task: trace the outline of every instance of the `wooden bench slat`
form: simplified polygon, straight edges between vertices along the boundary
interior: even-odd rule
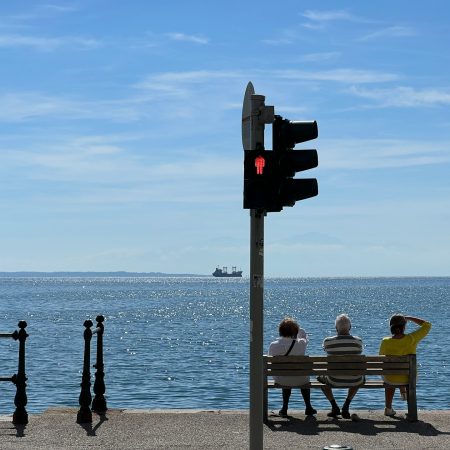
[[[348,375],[355,376],[361,375],[370,376],[395,375],[407,375],[410,373],[405,370],[385,370],[377,369],[373,370],[369,369],[362,371],[357,369],[353,370],[349,369],[343,370],[331,370],[323,369],[311,371],[298,369],[296,370],[282,369],[284,370],[271,370],[267,372],[267,376],[317,376],[321,375],[342,376]]]
[[[277,363],[271,362],[266,365],[266,371],[284,370],[308,370],[312,373],[316,371],[325,370],[343,370],[347,369],[358,370],[362,372],[372,370],[397,370],[401,372],[409,372],[409,363],[389,363],[391,362],[376,364],[352,363],[349,362],[341,363],[319,364],[294,362],[289,363],[285,362]]]
[[[408,355],[402,356],[390,356],[380,355],[376,356],[364,355],[330,355],[326,356],[306,355],[272,356],[264,355],[263,359],[266,363],[271,361],[284,362],[294,361],[303,363],[306,362],[339,362],[339,361],[346,362],[408,362],[409,360]]]
[[[385,386],[383,380],[367,380],[363,387],[366,388],[382,388]],[[288,386],[294,388],[321,388],[324,384],[317,381],[312,381],[304,385]],[[279,389],[285,387],[287,387],[278,384],[273,381],[268,381],[266,388],[271,389],[275,388]],[[345,389],[348,387],[343,387],[341,388]]]
[[[341,366],[348,365],[370,367],[397,367],[401,368],[405,367],[409,367],[409,362],[395,362],[388,361],[380,362],[366,362],[356,361],[352,362],[344,361],[335,362],[321,361],[322,362],[300,361],[293,360],[291,361],[267,361],[267,367],[276,366],[281,366],[285,365],[292,366],[320,367]]]
[[[274,366],[266,368],[265,372],[269,375],[276,374],[283,371],[297,371],[308,372],[312,374],[318,373],[320,374],[326,371],[331,371],[336,372],[348,370],[357,371],[361,374],[369,373],[390,373],[409,374],[409,367],[395,367],[390,366],[385,368],[371,367],[353,367],[350,365],[343,367],[339,367],[335,366],[331,367],[305,367],[300,365],[294,366],[296,365],[284,365],[282,366]]]

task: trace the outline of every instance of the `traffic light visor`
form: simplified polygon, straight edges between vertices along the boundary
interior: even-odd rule
[[[289,121],[286,127],[286,140],[289,148],[293,148],[295,144],[304,142],[318,138],[318,129],[316,121]]]
[[[281,162],[281,166],[284,174],[288,177],[294,177],[297,172],[308,170],[314,168],[318,166],[318,156],[316,150],[311,149],[309,150],[290,150],[283,154]]]
[[[294,206],[295,202],[298,201],[317,196],[318,194],[318,184],[316,179],[287,179],[283,184],[281,188],[281,197],[283,206]]]

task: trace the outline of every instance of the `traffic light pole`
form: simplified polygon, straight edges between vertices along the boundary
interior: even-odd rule
[[[250,450],[259,450],[263,449],[263,302],[264,268],[264,212],[253,209],[250,212],[251,216],[250,245],[250,346],[250,409],[249,413],[250,423]]]
[[[249,211],[251,216],[250,233],[250,408],[249,412],[250,442],[250,450],[263,450],[263,298],[264,276],[264,211],[253,209]],[[264,146],[264,123],[261,119],[261,115],[264,110],[265,96],[252,94],[251,99],[251,122],[250,147],[253,151],[259,146]]]

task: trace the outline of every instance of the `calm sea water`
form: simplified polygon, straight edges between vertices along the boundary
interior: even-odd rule
[[[28,411],[35,414],[51,406],[78,406],[83,358],[83,321],[102,313],[106,317],[104,342],[105,350],[106,395],[109,408],[199,408],[222,409],[248,408],[249,348],[249,283],[246,279],[182,278],[0,278],[0,332],[12,332],[21,318],[27,321],[29,337],[27,341]],[[450,278],[412,278],[328,279],[265,279],[265,303],[264,348],[277,336],[277,324],[286,315],[293,315],[307,331],[310,338],[308,354],[323,354],[321,343],[324,337],[334,334],[334,317],[344,311],[352,317],[353,333],[363,338],[366,354],[377,354],[381,336],[389,335],[387,320],[392,313],[401,312],[430,320],[434,324],[431,333],[418,347],[419,372],[418,404],[421,409],[450,409],[450,353],[442,344],[448,341],[450,310]],[[0,376],[9,376],[17,371],[17,342],[3,338],[0,342]],[[382,390],[361,390],[353,402],[354,409],[378,409],[383,407],[384,395]],[[15,387],[10,383],[0,383],[0,414],[13,412]],[[313,406],[321,409],[329,406],[319,390],[312,393]],[[269,407],[279,408],[280,392],[272,392]],[[291,408],[304,408],[299,395],[293,394]],[[405,404],[396,398],[394,406],[402,410]],[[338,390],[337,397],[342,399],[346,391]]]

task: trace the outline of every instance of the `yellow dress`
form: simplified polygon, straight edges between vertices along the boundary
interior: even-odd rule
[[[381,355],[394,355],[396,356],[412,354],[416,354],[416,349],[417,345],[429,332],[431,328],[431,322],[424,321],[420,327],[420,328],[411,333],[407,334],[403,337],[399,339],[395,339],[391,337],[387,337],[383,338],[380,346],[379,353]],[[390,375],[384,377],[385,381],[390,384],[398,385],[409,382],[406,375]]]

